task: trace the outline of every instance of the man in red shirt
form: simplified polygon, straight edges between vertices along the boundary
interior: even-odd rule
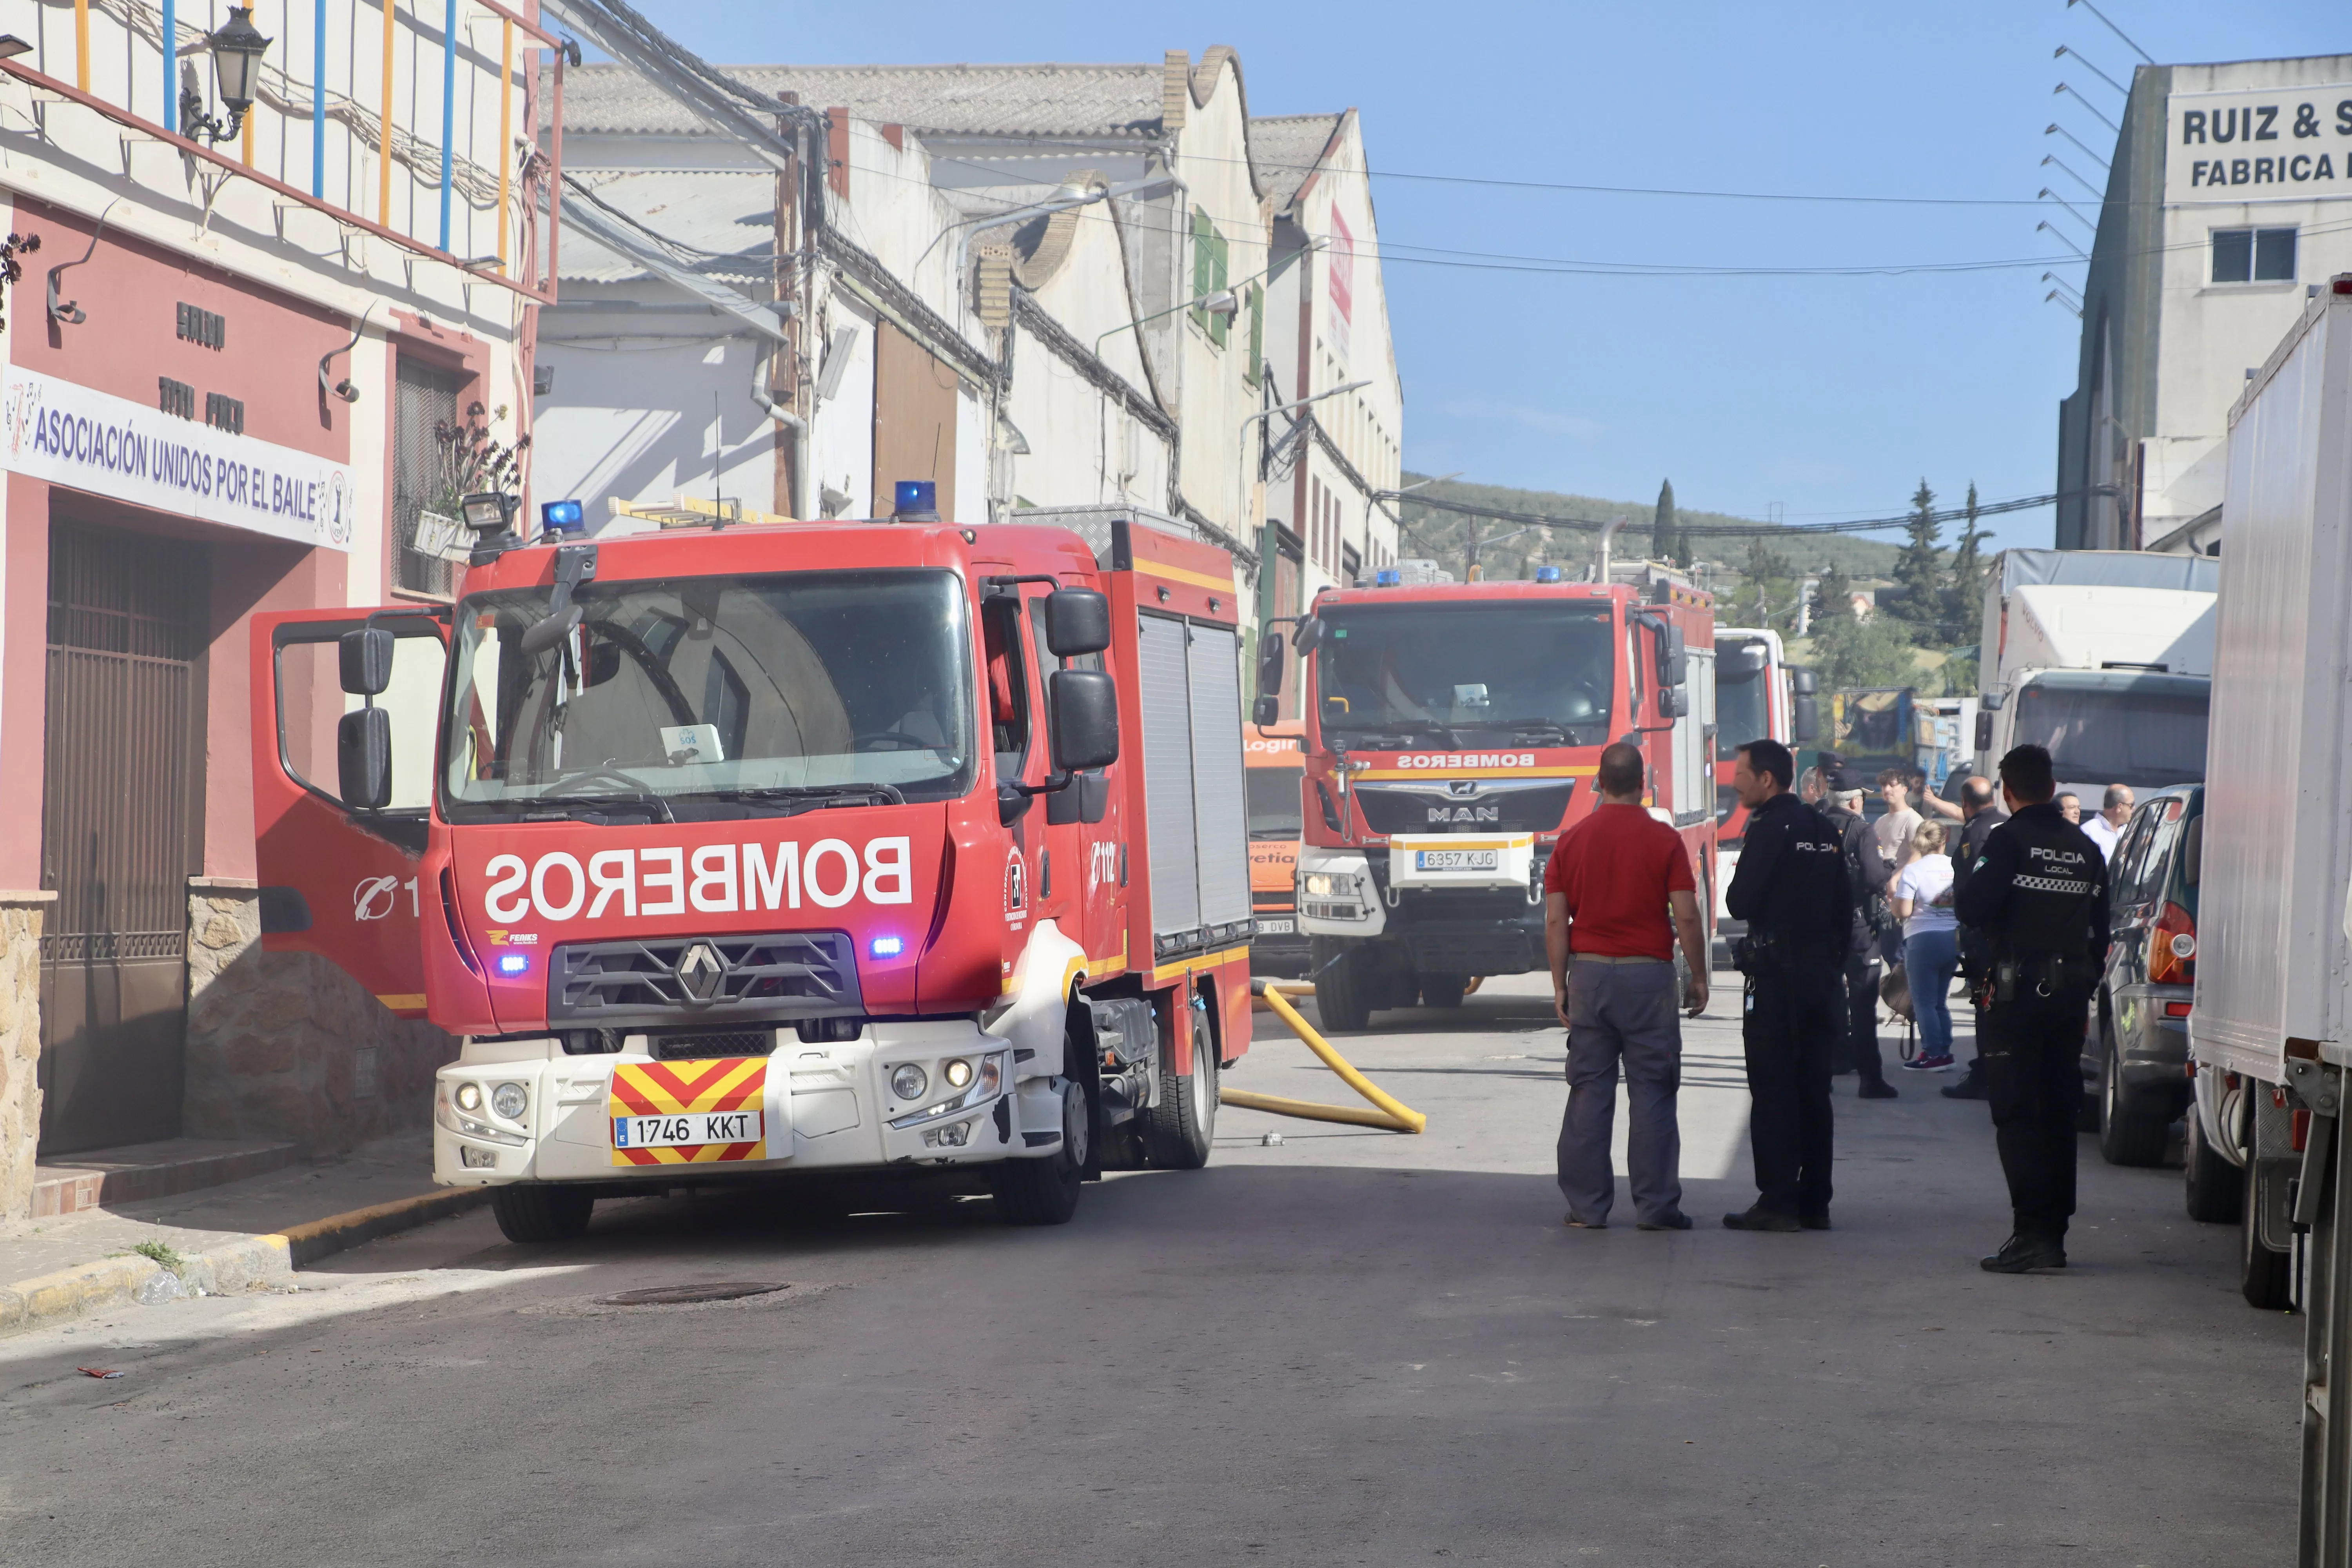
[[[1629,1099],[1629,1177],[1639,1229],[1687,1230],[1692,1222],[1681,1212],[1676,1108],[1681,1049],[1672,942],[1678,938],[1690,973],[1681,1001],[1694,1018],[1706,1009],[1709,967],[1688,850],[1675,829],[1653,817],[1643,805],[1645,765],[1637,748],[1622,742],[1605,748],[1597,772],[1601,801],[1590,816],[1562,835],[1545,870],[1546,938],[1558,1015],[1569,1030],[1569,1099],[1558,1147],[1559,1183],[1569,1205],[1568,1226],[1603,1228],[1615,1194],[1611,1141],[1621,1060]]]

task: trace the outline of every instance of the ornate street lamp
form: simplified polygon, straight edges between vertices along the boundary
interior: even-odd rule
[[[181,117],[184,132],[191,139],[202,138],[216,144],[237,135],[257,92],[262,57],[273,41],[252,25],[250,7],[232,6],[227,22],[205,39],[214,62],[217,94],[228,112],[226,123],[205,111],[202,95],[192,87],[183,89]]]

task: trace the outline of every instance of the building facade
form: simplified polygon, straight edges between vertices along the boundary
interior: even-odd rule
[[[2352,55],[2140,68],[2135,73],[2099,217],[2085,283],[2077,390],[2060,404],[2058,546],[2210,552],[2219,546],[2230,406],[2303,310],[2307,294],[2352,261]]]
[[[1233,549],[1255,594],[1265,520],[1272,514],[1294,605],[1306,571],[1319,584],[1356,563],[1394,559],[1394,521],[1366,497],[1394,483],[1402,410],[1355,116],[1320,116],[1310,138],[1249,113],[1241,61],[1231,48],[1131,66],[725,67],[724,78],[775,108],[775,133],[732,132],[686,88],[622,65],[572,70],[564,104],[565,297],[542,323],[537,457],[541,493],[580,495],[602,529],[657,527],[662,511],[719,507],[786,517],[887,515],[895,481],[931,480],[943,515],[978,523],[1138,509]],[[1286,413],[1260,415],[1359,378],[1365,390]]]
[[[553,239],[535,187],[536,55],[553,43],[530,16],[480,0],[414,12],[333,0],[279,11],[241,123],[210,58],[231,18],[226,7],[94,0],[85,7],[11,4],[0,15],[0,223],[18,267],[0,328],[0,814],[18,827],[0,839],[0,1218],[25,1213],[37,1152],[64,1153],[181,1136],[285,1140],[320,1152],[423,1119],[431,1071],[451,1051],[410,997],[376,998],[315,960],[262,951],[257,872],[251,626],[256,613],[446,601],[451,567],[414,549],[417,517],[480,479],[454,465],[453,433],[471,425],[503,448],[528,447],[532,324]],[[332,718],[344,707],[329,643],[278,671],[285,706]],[[314,751],[299,760],[311,776],[332,779]]]

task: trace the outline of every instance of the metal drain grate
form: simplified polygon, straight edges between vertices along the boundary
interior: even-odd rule
[[[789,1289],[789,1283],[723,1282],[641,1289],[593,1299],[600,1306],[630,1307],[684,1305],[731,1300]]]

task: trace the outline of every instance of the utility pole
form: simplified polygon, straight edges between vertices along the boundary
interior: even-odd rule
[[[1477,519],[1473,517],[1468,520],[1466,529],[1467,543],[1465,556],[1465,582],[1478,581],[1478,555],[1480,542]]]

